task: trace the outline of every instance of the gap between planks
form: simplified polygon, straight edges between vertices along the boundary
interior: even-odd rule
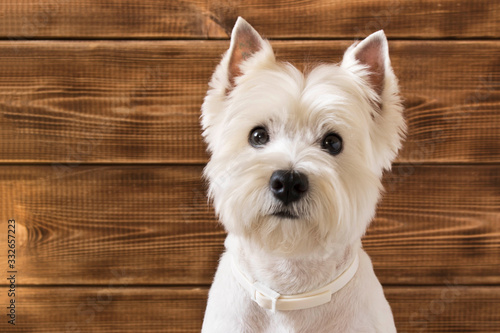
[[[117,283],[113,284],[58,284],[16,284],[16,287],[21,288],[96,288],[118,289],[131,288],[141,289],[140,288],[148,289],[157,288],[177,290],[209,289],[212,284],[178,284],[180,285],[172,284],[122,284]],[[439,288],[444,286],[447,284],[397,284],[392,283],[388,284],[381,284],[385,288],[420,288],[424,289],[433,288]],[[500,284],[457,284],[457,286],[461,286],[473,288],[500,288]],[[0,288],[4,288],[9,287],[9,284],[0,284]]]

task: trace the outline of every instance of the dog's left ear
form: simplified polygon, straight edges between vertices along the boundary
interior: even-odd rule
[[[353,73],[361,79],[364,85],[367,83],[372,89],[368,97],[371,101],[374,108],[372,115],[374,119],[371,136],[374,140],[374,158],[377,165],[384,169],[390,169],[391,163],[401,146],[401,141],[405,134],[406,128],[403,116],[403,109],[399,92],[398,82],[392,68],[389,53],[388,43],[384,32],[381,30],[372,34],[359,43],[353,45],[345,52],[341,67],[345,68]]]
[[[341,67],[350,67],[356,63],[362,65],[366,71],[360,73],[378,96],[382,99],[387,81],[391,79],[387,77],[392,73],[388,49],[388,43],[384,32],[381,30],[370,35],[358,44],[354,44],[345,52]]]

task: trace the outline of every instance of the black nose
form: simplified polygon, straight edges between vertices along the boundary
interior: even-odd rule
[[[272,173],[270,180],[270,188],[274,196],[281,201],[286,205],[290,203],[298,200],[307,192],[308,188],[308,181],[307,176],[299,172],[287,170],[278,170]]]

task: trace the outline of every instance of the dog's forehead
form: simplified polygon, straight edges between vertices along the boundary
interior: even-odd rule
[[[234,93],[233,106],[228,118],[232,119],[244,117],[256,125],[260,124],[264,125],[268,124],[276,126],[285,127],[289,130],[296,129],[315,129],[326,127],[341,123],[345,125],[356,122],[351,103],[356,99],[351,95],[354,85],[344,70],[335,65],[321,65],[303,73],[290,64],[280,64],[275,67],[255,72],[250,75],[245,79]]]
[[[352,105],[355,100],[350,91],[352,88],[353,83],[345,79],[345,73],[339,67],[332,65],[322,65],[314,69],[305,75],[305,80],[303,89],[300,98],[300,108],[294,110],[294,117],[300,120],[302,124],[316,125],[318,122],[325,123],[349,123],[355,116],[352,111]]]

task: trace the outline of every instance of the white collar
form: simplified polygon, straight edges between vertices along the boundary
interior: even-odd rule
[[[327,285],[323,287],[310,292],[293,295],[282,295],[259,282],[250,280],[238,267],[234,256],[232,256],[232,271],[234,276],[241,286],[249,293],[252,300],[265,309],[270,309],[273,313],[277,310],[282,311],[305,309],[318,306],[329,302],[333,294],[341,289],[350,282],[358,270],[359,264],[359,256],[357,252],[355,257],[349,267]]]

